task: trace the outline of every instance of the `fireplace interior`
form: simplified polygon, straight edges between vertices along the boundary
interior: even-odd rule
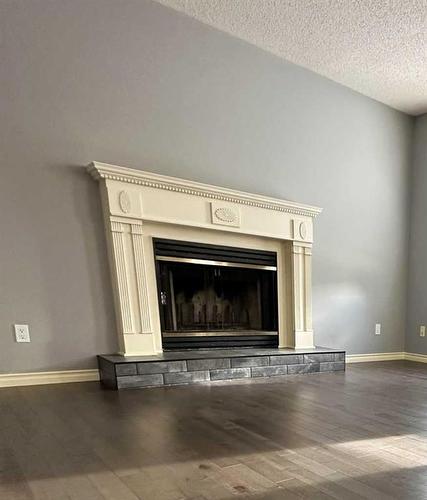
[[[252,347],[257,346],[274,347],[278,345],[277,276],[277,253],[261,251],[168,240],[155,239],[154,246],[156,260],[163,349],[173,349],[214,347]]]

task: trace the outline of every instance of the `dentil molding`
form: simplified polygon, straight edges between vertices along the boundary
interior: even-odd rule
[[[95,180],[106,179],[149,187],[217,200],[298,215],[302,216],[315,217],[323,211],[318,207],[251,193],[244,192],[177,178],[134,169],[96,162],[92,162],[87,168]],[[130,200],[126,196],[126,192],[122,191],[119,205],[126,214],[130,209]],[[235,223],[233,214],[222,213],[223,218],[228,218],[230,223]]]

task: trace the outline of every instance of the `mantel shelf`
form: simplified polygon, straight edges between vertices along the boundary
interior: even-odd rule
[[[322,208],[266,196],[244,192],[177,178],[145,171],[112,165],[98,162],[93,162],[87,167],[89,172],[95,180],[106,179],[171,191],[223,201],[245,205],[298,215],[302,216],[315,217],[322,212]]]

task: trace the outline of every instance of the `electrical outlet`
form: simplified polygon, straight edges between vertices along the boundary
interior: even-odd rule
[[[381,333],[381,324],[379,323],[378,322],[375,326],[375,335],[380,335]]]
[[[30,342],[29,326],[27,325],[21,325],[15,324],[14,326],[16,342]]]
[[[421,325],[420,328],[420,333],[419,331],[420,337],[425,337],[426,333],[426,327],[425,325]]]

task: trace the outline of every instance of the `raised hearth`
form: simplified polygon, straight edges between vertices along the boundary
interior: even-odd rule
[[[173,351],[151,356],[133,356],[125,357],[118,355],[98,355],[98,361],[102,385],[112,389],[141,388],[146,387],[178,385],[220,381],[235,379],[254,378],[307,373],[340,371],[345,370],[345,351],[320,348],[310,349],[246,349],[222,349]]]

